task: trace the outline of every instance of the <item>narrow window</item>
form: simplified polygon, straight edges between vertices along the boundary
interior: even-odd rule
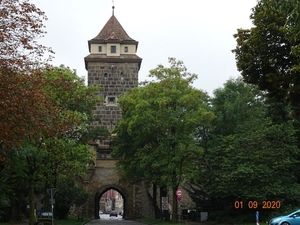
[[[117,101],[115,101],[115,97],[108,97],[108,102],[109,104],[113,104]]]
[[[116,53],[116,46],[111,46],[111,53]]]
[[[117,105],[118,103],[117,104],[118,101],[116,96],[106,96],[105,99],[105,105]]]
[[[127,54],[128,50],[128,48],[129,47],[125,46],[124,50]]]
[[[98,52],[102,52],[102,46],[98,46]]]

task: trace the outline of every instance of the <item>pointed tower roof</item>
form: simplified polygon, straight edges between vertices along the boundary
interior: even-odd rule
[[[130,37],[121,25],[117,19],[114,15],[114,5],[113,7],[113,11],[112,15],[107,22],[98,35],[92,39],[88,41],[88,45],[90,54],[84,58],[85,62],[85,66],[88,71],[88,62],[103,62],[118,63],[118,62],[122,63],[127,62],[134,63],[138,63],[140,68],[142,59],[134,53],[137,52],[138,42]],[[91,52],[91,46],[97,46],[97,44],[102,45],[108,46],[113,43],[116,43],[116,45],[126,45],[130,46],[135,45],[134,52],[123,54],[119,51],[117,55],[108,55],[107,52]]]
[[[112,43],[110,42],[119,43],[127,43],[134,44],[138,45],[138,42],[131,38],[126,32],[122,26],[114,15],[112,15],[100,32],[98,35],[89,41],[89,44],[94,43]]]

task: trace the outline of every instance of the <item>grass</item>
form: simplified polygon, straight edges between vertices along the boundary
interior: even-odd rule
[[[54,225],[81,225],[89,221],[91,219],[87,218],[83,218],[83,221],[77,221],[77,218],[73,217],[63,220],[59,219],[55,219],[54,221]],[[18,222],[0,222],[0,225],[24,225],[29,223],[27,222],[22,222],[16,221]],[[46,219],[49,221],[51,221],[51,217],[50,219]]]

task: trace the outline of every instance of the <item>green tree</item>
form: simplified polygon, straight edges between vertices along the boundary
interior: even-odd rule
[[[88,193],[81,187],[76,185],[76,184],[73,179],[65,178],[67,179],[61,179],[57,186],[57,191],[55,197],[56,203],[55,201],[56,212],[57,212],[56,216],[61,219],[65,219],[68,217],[70,208],[72,205],[76,204],[76,206],[80,206],[84,204],[88,198]]]
[[[51,57],[53,51],[37,42],[37,39],[42,37],[46,33],[43,23],[47,18],[44,12],[37,8],[27,0],[3,0],[0,4],[0,71],[0,143],[0,176],[4,179],[0,181],[1,199],[0,214],[2,214],[3,205],[9,205],[13,203],[9,201],[14,194],[11,189],[12,185],[6,183],[12,181],[7,175],[6,165],[10,160],[11,155],[16,148],[28,137],[35,138],[40,138],[41,134],[45,135],[55,131],[51,129],[50,123],[56,120],[56,110],[46,97],[40,77],[40,73],[31,71],[38,65],[44,65]],[[47,121],[42,119],[48,116]],[[53,113],[51,118],[49,112]],[[49,53],[49,57],[45,54]]]
[[[49,128],[50,133],[39,133],[39,136],[27,136],[25,140],[15,150],[12,161],[18,162],[18,166],[14,168],[14,164],[10,164],[9,167],[15,173],[18,178],[26,181],[28,186],[30,213],[30,224],[34,224],[34,192],[37,187],[48,185],[46,188],[55,187],[58,180],[67,177],[75,179],[79,176],[84,174],[86,167],[91,162],[92,154],[86,141],[89,131],[89,124],[92,119],[91,114],[93,106],[100,101],[96,94],[99,88],[98,86],[88,87],[84,84],[84,80],[78,77],[75,72],[63,66],[56,68],[48,68],[44,71],[40,84],[45,92],[49,103],[57,110],[48,112],[45,117],[39,118],[52,124]],[[52,120],[52,112],[56,115],[56,120]]]
[[[291,0],[286,1],[266,0],[260,0],[254,8],[250,18],[252,19],[254,27],[250,29],[239,29],[234,36],[237,42],[237,46],[233,51],[236,57],[238,70],[240,70],[245,82],[257,85],[259,89],[267,91],[268,95],[276,101],[280,101],[284,104],[292,104],[294,112],[298,117],[300,111],[299,105],[300,85],[299,72],[300,56],[300,40],[299,33],[300,27],[299,23],[300,19],[299,14],[299,1]]]
[[[156,184],[161,187],[167,187],[171,189],[173,193],[173,204],[172,208],[173,216],[173,220],[177,222],[177,202],[176,191],[187,175],[191,174],[196,168],[196,162],[202,152],[202,148],[197,145],[195,134],[197,127],[202,123],[208,123],[214,116],[207,111],[207,106],[203,99],[205,95],[203,92],[192,87],[191,83],[198,77],[194,74],[188,73],[182,61],[178,61],[173,58],[169,58],[170,67],[168,68],[161,65],[150,71],[150,77],[155,77],[158,82],[152,82],[143,87],[138,87],[123,96],[119,99],[119,103],[122,110],[122,118],[119,122],[116,131],[117,133],[114,144],[113,154],[118,160],[118,166],[127,179],[140,177]]]
[[[273,123],[271,119],[267,117],[267,107],[263,92],[259,91],[255,86],[244,83],[241,79],[231,80],[225,83],[224,88],[220,88],[214,91],[215,96],[212,99],[212,105],[213,111],[216,116],[214,123],[214,129],[212,133],[213,138],[207,150],[204,154],[200,164],[201,168],[198,178],[193,184],[200,184],[200,190],[202,190],[203,198],[208,197],[212,199],[219,199],[225,200],[225,205],[232,206],[233,202],[237,200],[242,200],[246,201],[253,200],[260,202],[267,199],[274,200],[280,200],[284,204],[295,204],[295,200],[299,194],[299,189],[295,173],[291,172],[293,168],[298,164],[297,158],[299,155],[295,130],[291,122],[279,123]]]

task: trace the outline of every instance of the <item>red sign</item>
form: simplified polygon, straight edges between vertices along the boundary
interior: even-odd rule
[[[182,196],[182,192],[179,188],[176,192],[176,195],[177,197]]]
[[[182,197],[181,199],[181,196],[177,196],[177,200],[180,201],[181,201]]]

